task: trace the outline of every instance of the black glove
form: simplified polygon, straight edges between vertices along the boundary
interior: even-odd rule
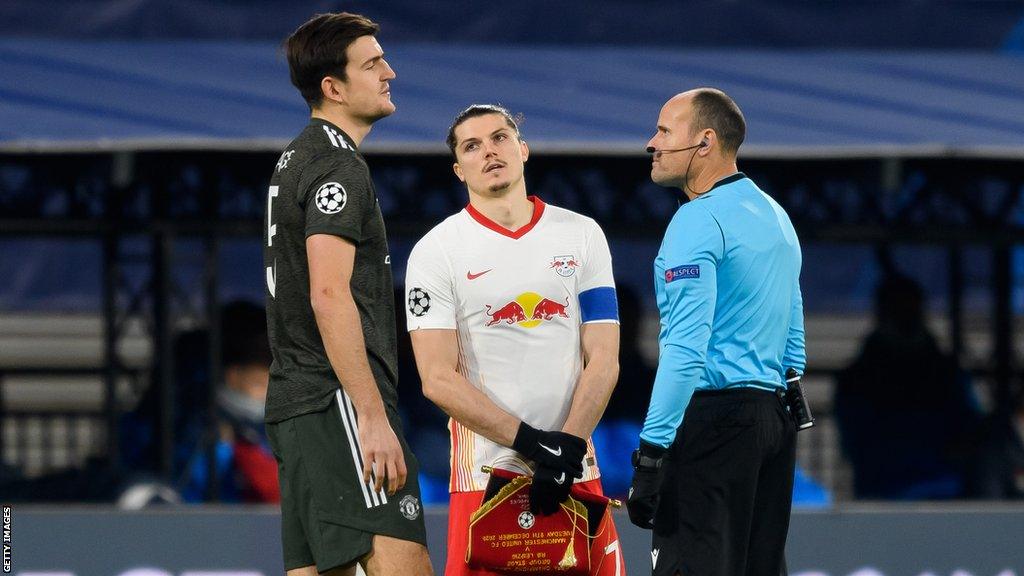
[[[544,515],[549,515],[558,511],[561,503],[567,500],[574,480],[565,472],[542,465],[538,467],[534,475],[530,490],[530,511],[535,514]]]
[[[633,452],[634,475],[628,495],[627,508],[630,520],[635,525],[644,529],[649,529],[653,527],[655,514],[659,503],[659,493],[661,485],[663,457],[666,449],[641,440],[639,449]]]
[[[561,431],[540,431],[521,421],[516,437],[511,447],[527,458],[534,461],[538,464],[538,468],[545,467],[568,473],[572,478],[581,478],[583,473],[583,459],[586,455],[587,445],[583,439]]]

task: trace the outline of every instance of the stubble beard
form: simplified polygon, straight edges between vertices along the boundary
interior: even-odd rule
[[[511,178],[508,180],[501,182],[492,183],[487,186],[487,190],[495,197],[503,196],[509,192],[513,186],[522,180],[523,176],[522,174],[517,178]]]
[[[382,107],[375,113],[367,116],[365,119],[368,123],[372,124],[376,122],[393,114],[394,110],[393,108],[389,110]]]
[[[488,191],[492,194],[498,196],[508,191],[511,186],[511,182],[506,182],[502,183],[498,183],[492,184],[488,186]]]
[[[395,112],[396,108],[392,102],[390,106],[383,104],[379,105],[376,109],[363,115],[362,116],[362,120],[367,124],[371,125],[376,122],[391,115]]]
[[[663,170],[659,172],[652,170],[651,177],[652,181],[656,184],[665,187],[682,187],[684,184],[684,176],[681,174],[676,175]]]

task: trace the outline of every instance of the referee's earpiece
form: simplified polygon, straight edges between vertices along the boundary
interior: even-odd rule
[[[709,141],[707,137],[705,136],[702,140],[699,146],[702,147],[706,147],[709,145]]]

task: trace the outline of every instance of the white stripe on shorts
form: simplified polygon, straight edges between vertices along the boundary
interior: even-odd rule
[[[363,493],[367,508],[372,508],[387,503],[387,499],[383,488],[379,491],[374,491],[373,486],[376,481],[375,474],[371,471],[371,482],[363,482],[362,471],[363,467],[361,447],[359,443],[358,430],[358,425],[351,399],[340,389],[336,391],[341,419],[349,438],[349,442],[358,483],[360,484]]]
[[[342,396],[345,410],[355,431],[355,438],[357,453],[360,458],[360,472],[362,468],[362,453],[358,435],[358,423],[352,402],[350,397],[342,390]],[[368,490],[373,501],[373,506],[377,506],[388,502],[387,500],[384,489],[374,492],[373,487],[376,482],[376,474],[371,465],[370,482],[366,484]]]

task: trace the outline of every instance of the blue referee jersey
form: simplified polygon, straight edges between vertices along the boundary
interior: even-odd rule
[[[694,391],[742,387],[784,391],[786,368],[804,371],[805,361],[803,312],[799,280],[802,256],[797,236],[786,212],[741,172],[719,181],[710,191],[681,206],[669,224],[654,265],[656,294],[660,315],[660,357],[650,406],[640,438],[648,442],[666,448],[672,443]]]

